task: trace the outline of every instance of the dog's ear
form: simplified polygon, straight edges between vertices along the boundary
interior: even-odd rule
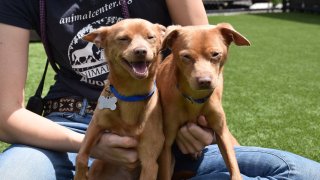
[[[166,27],[160,24],[158,24],[156,23],[155,25],[161,36],[161,38],[164,38],[166,31]]]
[[[174,41],[178,36],[179,32],[178,31],[181,26],[177,25],[173,25],[168,27],[167,28],[165,33],[165,37],[162,44],[161,50],[163,50],[167,48],[171,49],[172,47],[172,45]]]
[[[84,36],[83,39],[90,42],[94,43],[98,48],[103,47],[103,42],[108,33],[109,27],[100,27],[100,28]]]
[[[157,32],[157,39],[160,39],[157,41],[157,45],[156,47],[158,52],[160,52],[162,47],[162,43],[165,35],[166,29],[166,27],[162,25],[156,23],[155,25],[154,25]]]
[[[221,33],[224,37],[226,41],[227,44],[230,45],[232,41],[233,42],[237,45],[240,46],[250,46],[250,41],[248,40],[242,35],[238,32],[228,23],[219,23],[221,24],[217,24],[217,28],[219,28]]]

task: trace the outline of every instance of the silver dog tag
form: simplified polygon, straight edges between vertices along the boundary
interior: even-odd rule
[[[114,110],[116,109],[116,105],[117,99],[116,97],[108,97],[100,96],[98,100],[98,108],[101,109],[107,109]]]
[[[117,99],[110,90],[110,83],[107,79],[105,82],[105,87],[103,91],[104,91],[100,97],[99,97],[98,101],[98,105],[97,105],[99,109],[107,109],[114,110],[116,109],[116,105]]]

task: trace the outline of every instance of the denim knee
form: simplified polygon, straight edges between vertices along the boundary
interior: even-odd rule
[[[282,156],[282,158],[285,162],[289,168],[288,179],[293,180],[320,180],[320,163],[292,153],[288,152],[281,151],[279,152]]]
[[[236,154],[237,159],[239,166],[243,179],[254,179],[295,180],[320,180],[320,164],[316,162],[298,155],[283,151],[272,149],[256,147],[251,147],[241,146],[235,148]],[[212,145],[205,149],[203,158],[201,159],[201,163],[197,165],[197,176],[191,179],[197,180],[202,179],[229,179],[229,173],[227,169],[218,147],[216,145]]]
[[[288,152],[280,150],[266,148],[254,147],[240,147],[236,148],[236,152],[240,157],[242,153],[245,156],[241,158],[237,156],[239,162],[240,170],[242,170],[244,175],[250,175],[250,177],[256,177],[260,176],[261,178],[281,180],[320,180],[320,163],[311,160],[293,153]],[[249,170],[251,169],[243,170],[245,163],[246,165],[256,170]],[[248,154],[251,154],[252,158],[248,158]],[[256,165],[258,169],[251,166]],[[248,164],[251,159],[251,165]],[[250,172],[253,173],[255,174],[250,174]]]
[[[12,145],[0,155],[0,171],[1,179],[12,180],[44,180],[71,179],[73,178],[74,168],[73,162],[70,161],[67,153],[61,153],[27,146],[23,145]]]

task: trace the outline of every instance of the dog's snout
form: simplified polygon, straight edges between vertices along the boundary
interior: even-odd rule
[[[147,52],[147,49],[144,47],[138,47],[134,49],[134,54],[138,56],[146,56]]]
[[[198,84],[200,88],[209,88],[211,85],[211,81],[213,80],[209,77],[199,77],[198,79],[197,77]]]

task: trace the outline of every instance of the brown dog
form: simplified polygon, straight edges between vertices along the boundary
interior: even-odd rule
[[[88,173],[88,160],[91,148],[98,142],[102,134],[107,131],[123,136],[127,136],[136,137],[139,141],[137,149],[141,167],[140,180],[154,180],[157,178],[158,168],[157,159],[161,152],[163,146],[164,140],[162,125],[162,115],[159,97],[155,85],[156,70],[159,63],[158,54],[165,31],[165,27],[158,24],[153,24],[145,20],[139,19],[126,19],[115,24],[109,27],[103,27],[85,36],[84,39],[104,48],[106,57],[110,71],[108,77],[108,82],[102,92],[93,116],[88,128],[77,158],[75,179],[79,180],[86,179],[138,179],[134,175],[127,177],[120,176],[119,168],[115,168],[115,165],[99,160],[95,160]]]
[[[164,61],[160,66],[157,76],[157,84],[160,94],[163,111],[165,140],[164,150],[160,156],[159,167],[160,180],[167,180],[171,179],[170,165],[172,161],[171,147],[174,141],[179,128],[187,122],[194,122],[200,115],[204,115],[216,135],[218,145],[228,168],[232,179],[241,179],[239,168],[235,157],[235,153],[231,141],[230,133],[226,123],[225,114],[222,107],[223,75],[222,77],[223,67],[227,58],[229,43],[234,42],[237,46],[250,45],[249,41],[239,33],[233,29],[231,25],[225,23],[215,26],[211,25],[199,26],[178,27],[168,28],[170,32],[168,32],[164,40],[163,48],[169,47],[173,52]]]

